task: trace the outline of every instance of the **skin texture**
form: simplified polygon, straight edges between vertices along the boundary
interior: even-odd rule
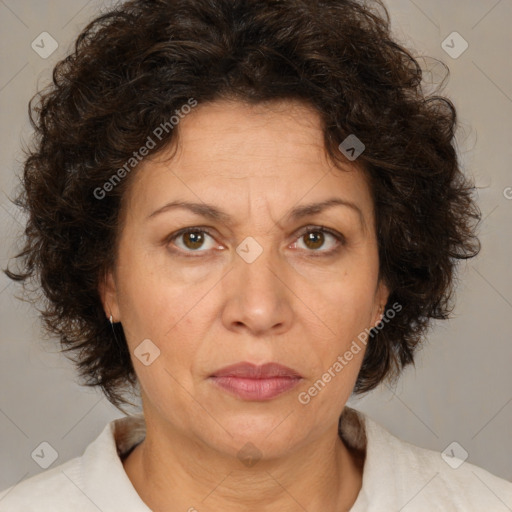
[[[116,265],[100,288],[106,315],[123,324],[140,385],[147,428],[147,439],[124,461],[125,469],[137,492],[152,510],[246,511],[345,510],[353,504],[361,487],[362,463],[337,436],[337,421],[356,381],[364,353],[363,349],[306,405],[300,403],[297,395],[311,387],[363,331],[377,324],[390,291],[377,279],[379,266],[373,204],[364,173],[352,163],[341,169],[334,167],[325,154],[320,119],[313,108],[290,100],[255,106],[224,100],[198,106],[179,123],[179,136],[168,153],[145,159],[140,165],[126,194]],[[295,388],[269,401],[247,401],[230,395],[207,379],[215,370],[244,360],[256,364],[276,361],[299,372],[304,379]],[[173,199],[212,204],[233,216],[233,223],[211,220],[179,208],[147,218],[154,211]],[[352,201],[361,209],[364,227],[356,210],[338,205],[292,222],[285,217],[291,208],[335,197]],[[147,367],[132,353],[144,339],[151,339],[161,354]],[[250,264],[235,252],[246,237],[253,237],[264,251]],[[321,225],[345,235],[343,246],[330,233],[310,242],[300,229]],[[186,227],[210,228],[201,246],[185,234],[170,242],[168,236]],[[236,454],[250,441],[262,457],[252,468],[242,464]],[[325,254],[338,246],[337,253]]]

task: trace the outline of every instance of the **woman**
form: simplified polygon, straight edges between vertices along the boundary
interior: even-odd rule
[[[19,270],[6,270],[11,279],[27,282],[35,277],[47,298],[43,314],[47,330],[59,336],[87,385],[100,386],[111,402],[121,408],[133,388],[140,392],[144,414],[111,422],[82,456],[14,486],[0,495],[2,511],[275,511],[499,510],[512,506],[512,484],[466,462],[455,471],[439,454],[400,441],[365,415],[345,406],[351,394],[367,392],[385,380],[394,380],[413,358],[432,319],[448,319],[457,261],[475,256],[480,248],[474,227],[481,215],[472,197],[473,187],[461,173],[453,143],[455,110],[447,98],[423,96],[420,67],[411,55],[390,38],[388,14],[379,2],[367,7],[356,1],[132,0],[93,21],[78,38],[75,52],[56,66],[53,85],[43,92],[33,109],[37,140],[24,165],[24,188],[17,202],[30,212]]]

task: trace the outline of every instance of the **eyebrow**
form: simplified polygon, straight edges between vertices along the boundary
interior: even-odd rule
[[[234,223],[233,217],[229,214],[213,205],[202,203],[197,203],[177,200],[167,203],[150,214],[147,218],[148,220],[162,213],[175,209],[186,209],[197,215],[210,219],[213,221],[221,222],[229,225]],[[290,210],[285,216],[291,222],[299,220],[305,217],[318,214],[329,208],[336,206],[348,207],[357,213],[359,220],[364,231],[366,231],[366,222],[363,214],[360,208],[353,202],[340,198],[335,197],[319,202],[302,205],[296,207]]]

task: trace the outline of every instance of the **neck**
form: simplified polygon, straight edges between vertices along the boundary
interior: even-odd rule
[[[177,510],[208,512],[217,510],[243,512],[256,510],[264,512],[306,510],[310,512],[349,510],[355,501],[361,487],[364,454],[347,447],[338,435],[337,425],[333,425],[318,439],[278,459],[262,459],[246,465],[237,458],[218,452],[179,432],[161,432],[157,426],[149,422],[147,426],[146,439],[124,460],[124,468],[137,492],[152,511]]]

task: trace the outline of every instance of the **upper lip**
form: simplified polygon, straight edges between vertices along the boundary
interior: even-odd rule
[[[214,372],[211,376],[214,377],[232,377],[260,379],[280,377],[288,377],[301,378],[302,376],[294,370],[290,368],[277,363],[268,363],[261,365],[257,365],[247,362],[242,362],[225,367]]]

